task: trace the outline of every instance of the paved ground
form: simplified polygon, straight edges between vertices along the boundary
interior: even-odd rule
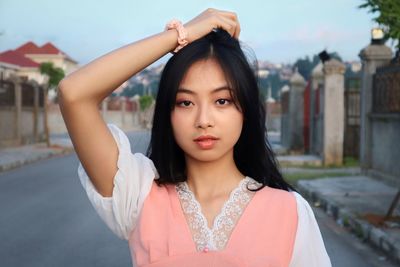
[[[311,168],[291,167],[282,167],[282,172],[286,174],[298,173],[307,174],[319,174],[323,175],[333,173],[333,174],[338,173],[348,174],[350,176],[357,175],[361,173],[361,169],[358,167],[338,168]]]
[[[320,207],[336,220],[338,224],[346,227],[351,230],[363,240],[368,242],[383,252],[395,262],[400,265],[400,223],[393,220],[387,222],[381,226],[375,225],[365,216],[377,215],[382,216],[386,214],[394,197],[399,189],[390,186],[378,180],[373,179],[369,177],[358,175],[359,176],[337,177],[298,181],[298,187],[301,193],[311,202]],[[400,216],[400,206],[399,205],[393,214],[397,216]]]
[[[62,135],[52,136],[50,144],[52,146],[48,147],[46,143],[39,143],[35,144],[16,147],[5,148],[0,150],[0,172],[8,170],[22,166],[39,160],[48,158],[59,155],[68,154],[73,152],[72,144],[67,134]]]
[[[72,151],[71,144],[66,134],[52,137],[53,147],[48,148],[43,144],[0,150],[0,208],[4,215],[0,219],[0,259],[8,259],[9,264],[3,266],[112,266],[109,257],[123,258],[118,266],[129,266],[129,254],[124,243],[114,237],[101,222],[90,206],[79,185],[76,174],[77,159],[75,155],[64,156]],[[327,212],[328,216],[314,208],[329,253],[335,266],[394,266],[386,260],[387,256],[398,260],[400,256],[399,248],[400,242],[398,225],[392,224],[388,227],[375,227],[359,216],[366,213],[383,214],[397,190],[369,177],[360,176],[360,168],[322,169],[314,168],[285,167],[284,173],[334,173],[339,171],[349,173],[349,177],[326,178],[299,182],[298,187],[309,200]],[[149,138],[148,132],[130,133],[133,151],[145,151],[147,144],[145,140]],[[365,240],[379,248],[376,252],[347,233],[346,228],[351,229]],[[38,160],[55,156],[59,157],[30,164],[22,168],[16,168]],[[301,161],[307,162],[310,157],[296,156]],[[272,145],[279,148],[279,143],[273,139]],[[59,265],[60,261],[67,265]],[[380,251],[386,252],[385,257]],[[357,241],[350,244],[350,240]]]
[[[314,207],[313,210],[323,236],[326,248],[331,260],[333,267],[393,267],[398,266],[388,260],[384,253],[377,251],[368,244],[360,241],[360,239],[346,229],[335,222],[332,217],[327,215],[322,209]]]

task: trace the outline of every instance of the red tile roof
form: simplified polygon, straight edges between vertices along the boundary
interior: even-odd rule
[[[49,42],[45,44],[41,47],[41,52],[44,54],[57,54],[61,53],[62,54],[66,54],[60,50],[51,43]]]
[[[55,46],[52,43],[48,42],[40,47],[35,44],[35,43],[30,41],[20,46],[14,50],[8,50],[4,52],[0,53],[0,61],[16,65],[23,67],[37,67],[41,65],[26,57],[26,55],[33,54],[59,55],[60,54],[66,56],[70,61],[77,62],[70,58],[67,54],[60,50]]]
[[[20,66],[21,67],[38,67],[41,65],[15,51],[11,50],[7,50],[7,51],[0,53],[0,62],[3,62]]]
[[[16,49],[14,50],[17,52],[23,55],[26,54],[32,54],[38,53],[40,49],[36,44],[32,42],[25,43],[27,44],[22,45]]]
[[[49,42],[40,47],[35,44],[36,43],[30,42],[28,42],[15,49],[16,53],[17,52],[24,55],[29,54],[62,54],[66,55],[65,53],[60,50],[51,43]]]

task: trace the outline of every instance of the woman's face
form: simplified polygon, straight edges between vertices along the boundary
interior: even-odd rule
[[[174,108],[171,114],[171,120],[174,136],[177,143],[184,152],[186,156],[201,161],[214,161],[233,152],[233,148],[240,136],[243,124],[243,117],[241,112],[237,108],[234,103],[230,93],[230,89],[220,66],[215,59],[197,61],[188,70],[179,87]]]

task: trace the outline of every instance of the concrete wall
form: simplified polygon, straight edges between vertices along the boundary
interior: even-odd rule
[[[399,140],[400,134],[400,114],[372,114],[370,117],[370,122],[372,130],[372,145],[371,150],[372,164],[370,173],[375,174],[377,176],[384,177],[395,182],[400,186],[400,181],[399,177],[400,171],[400,144]]]
[[[5,146],[13,145],[17,142],[14,140],[15,136],[15,128],[13,127],[15,118],[15,108],[7,107],[0,107],[0,148],[2,145]]]
[[[41,84],[45,83],[48,79],[46,76],[41,74],[39,69],[37,68],[21,68],[17,71],[17,75],[22,77],[23,76],[28,77],[28,80],[33,80],[40,84]]]
[[[56,134],[67,133],[67,130],[58,105],[52,105],[50,109],[49,107],[48,114],[48,120],[49,134]]]
[[[103,118],[107,123],[112,123],[125,130],[136,129],[134,128],[139,128],[139,120],[138,115],[137,113],[129,112],[125,112],[125,115],[122,114],[122,111],[107,111],[107,112]]]
[[[391,113],[374,113],[373,108],[373,92],[374,82],[373,77],[376,73],[377,69],[385,66],[389,66],[392,58],[392,52],[391,48],[383,44],[371,44],[360,51],[359,55],[362,61],[362,67],[361,109],[360,142],[360,163],[363,173],[376,177],[389,182],[393,182],[396,186],[400,186],[400,181],[399,177],[400,171],[400,146],[399,142],[400,130],[400,114],[395,112]]]
[[[12,87],[8,87],[2,83],[2,87],[14,90],[14,99],[8,99],[0,108],[0,148],[5,147],[29,144],[37,142],[41,142],[45,140],[44,135],[44,107],[39,107],[39,90],[41,87],[37,82],[30,80],[26,82],[18,76],[11,76],[5,81],[12,84]],[[22,85],[25,84],[25,90],[34,90],[34,102],[32,106],[22,106]]]
[[[123,111],[113,110],[108,110],[104,113],[103,118],[106,123],[112,123],[125,130],[130,130],[140,128],[139,117],[140,115],[136,112],[127,112],[123,115]],[[48,114],[48,118],[49,134],[58,134],[67,133],[67,131],[64,120],[63,120],[61,112],[58,105],[52,105],[49,107]],[[99,110],[102,114],[101,110]]]

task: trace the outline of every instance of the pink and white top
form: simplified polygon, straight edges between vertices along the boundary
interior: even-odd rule
[[[254,267],[259,266],[320,267],[331,266],[317,222],[310,206],[304,198],[296,192],[292,192],[266,187],[254,193],[246,189],[260,186],[252,177],[245,177],[232,192],[210,228],[198,202],[186,183],[159,186],[153,181],[159,177],[153,162],[141,153],[132,154],[128,138],[116,125],[107,124],[118,146],[119,152],[117,164],[118,170],[114,178],[113,197],[103,197],[97,192],[81,164],[78,168],[79,178],[92,204],[102,219],[117,236],[128,241],[134,266],[220,266],[239,266]]]

